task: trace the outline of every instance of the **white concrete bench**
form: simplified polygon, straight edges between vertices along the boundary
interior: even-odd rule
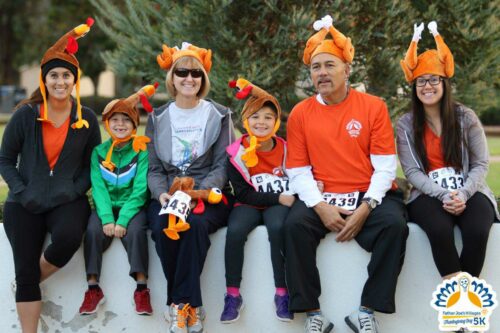
[[[106,333],[155,333],[166,332],[167,326],[162,314],[166,309],[166,284],[154,246],[150,239],[150,285],[154,315],[150,317],[137,316],[134,312],[130,302],[135,284],[128,276],[128,264],[125,252],[120,242],[114,241],[104,258],[101,285],[108,300],[97,314],[83,317],[77,314],[86,286],[82,248],[78,251],[68,264],[42,285],[44,294],[42,319],[40,332],[49,333],[77,332]],[[228,325],[220,324],[219,317],[223,307],[223,296],[225,291],[224,248],[226,229],[221,230],[211,236],[212,244],[202,277],[204,305],[206,309],[205,332],[214,333],[258,333],[303,332],[305,316],[300,313],[292,323],[282,323],[275,318],[273,299],[274,288],[267,235],[265,227],[258,227],[249,237],[245,251],[242,292],[246,306],[239,321]],[[382,333],[419,333],[438,332],[437,312],[430,307],[432,292],[440,281],[440,277],[434,265],[427,236],[416,225],[411,223],[405,262],[399,281],[397,293],[397,313],[393,315],[377,315]],[[351,333],[344,322],[344,317],[358,306],[363,283],[367,276],[366,267],[370,255],[353,242],[343,244],[335,242],[334,235],[330,234],[322,241],[318,251],[318,266],[320,270],[323,290],[321,300],[322,310],[335,324],[334,333]],[[9,286],[14,276],[11,249],[1,223],[0,226],[0,245],[2,269],[0,280],[0,332],[20,332],[13,296]],[[481,278],[485,279],[500,295],[500,224],[494,224],[490,236],[485,264]],[[500,332],[500,307],[491,316],[491,333]],[[461,247],[459,236],[456,244]]]

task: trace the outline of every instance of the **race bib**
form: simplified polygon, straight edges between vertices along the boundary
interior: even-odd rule
[[[191,197],[187,194],[181,191],[176,191],[169,200],[162,208],[159,213],[159,215],[167,214],[171,214],[178,217],[183,221],[186,221],[188,216],[190,212],[190,207]]]
[[[455,190],[463,187],[464,183],[464,177],[462,171],[455,171],[455,169],[451,167],[446,167],[444,168],[437,169],[428,173],[429,178],[439,185],[443,188],[450,190]]]
[[[293,194],[289,187],[289,182],[288,178],[284,177],[280,177],[272,174],[266,173],[261,173],[251,177],[251,181],[254,186],[258,192],[278,193],[289,194]]]
[[[359,193],[357,190],[356,192],[346,193],[337,193],[323,192],[323,200],[327,203],[347,210],[351,210],[351,211],[356,209],[359,197]]]

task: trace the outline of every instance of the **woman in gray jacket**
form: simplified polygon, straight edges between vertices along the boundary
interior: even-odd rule
[[[412,42],[405,58],[400,62],[407,80],[412,84],[412,109],[399,120],[397,128],[397,143],[399,158],[406,177],[413,186],[408,205],[410,220],[418,224],[426,233],[429,238],[435,263],[442,277],[449,278],[462,271],[478,277],[483,266],[489,233],[493,221],[499,217],[495,199],[485,180],[488,169],[488,150],[484,131],[478,118],[472,110],[452,100],[450,80],[454,72],[453,56],[437,31],[436,22],[431,22],[428,26],[436,41],[437,50],[428,50],[417,57],[416,46],[424,25],[416,26]],[[453,231],[455,224],[462,230],[463,249],[460,255],[455,248]]]
[[[149,156],[148,184],[153,199],[148,209],[148,218],[156,248],[168,285],[167,305],[169,305],[170,333],[198,333],[203,331],[202,322],[204,316],[200,285],[200,277],[210,244],[208,235],[226,225],[231,205],[226,199],[217,204],[206,204],[203,212],[196,214],[195,210],[186,218],[191,228],[182,233],[177,241],[169,238],[164,233],[168,220],[167,215],[158,215],[162,206],[172,197],[168,193],[176,176],[181,177],[188,176],[194,178],[196,189],[220,188],[228,198],[227,185],[226,156],[225,149],[235,138],[229,109],[205,98],[210,88],[209,73],[211,65],[211,51],[183,43],[181,49],[163,46],[163,52],[158,56],[157,61],[162,69],[168,70],[166,81],[167,91],[175,100],[153,111],[147,125],[146,134],[152,140],[148,146]]]

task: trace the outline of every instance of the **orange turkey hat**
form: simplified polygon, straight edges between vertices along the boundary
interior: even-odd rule
[[[63,36],[52,46],[46,51],[41,61],[41,67],[39,79],[39,85],[43,100],[43,111],[38,120],[44,122],[51,122],[48,118],[48,110],[47,99],[43,74],[51,64],[61,63],[60,60],[71,65],[67,67],[75,66],[76,70],[76,74],[71,70],[75,74],[76,85],[77,115],[77,121],[71,125],[74,128],[79,129],[84,127],[88,128],[89,126],[88,122],[82,118],[80,99],[80,80],[81,72],[79,67],[79,63],[75,55],[78,49],[77,39],[78,39],[86,35],[89,31],[94,22],[93,18],[88,18],[85,24],[81,24],[70,31]]]
[[[258,162],[258,158],[256,154],[256,149],[258,146],[258,142],[263,142],[273,137],[278,130],[280,125],[281,108],[276,98],[266,91],[243,78],[229,82],[229,87],[238,89],[234,97],[241,99],[248,98],[242,110],[241,115],[243,125],[250,137],[250,146],[245,149],[245,154],[241,157],[247,167],[254,167]],[[256,137],[252,132],[248,124],[248,118],[261,109],[266,103],[271,103],[275,108],[277,113],[276,122],[272,132],[268,135],[264,137]]]
[[[133,139],[132,146],[135,152],[144,151],[146,150],[146,144],[151,141],[148,137],[136,135],[137,129],[140,123],[139,111],[137,107],[138,102],[140,101],[147,112],[150,113],[154,110],[147,99],[153,96],[158,86],[158,82],[153,85],[147,85],[141,88],[139,91],[124,99],[117,99],[113,100],[106,105],[102,114],[102,119],[104,123],[106,131],[109,133],[113,141],[111,146],[106,155],[106,159],[102,163],[103,166],[109,170],[114,171],[115,166],[111,159],[114,147],[120,143],[127,142],[131,139]],[[134,124],[134,129],[129,137],[118,139],[112,132],[109,125],[109,119],[116,113],[124,113],[131,119]]]
[[[354,56],[354,48],[352,45],[351,39],[340,32],[333,25],[333,18],[329,15],[327,15],[320,20],[314,22],[313,27],[318,32],[309,38],[305,47],[303,57],[303,61],[305,65],[311,65],[311,59],[316,55],[320,53],[329,53],[339,58],[346,63],[352,63]],[[332,38],[333,39],[325,39],[325,38],[329,32]]]
[[[162,52],[157,57],[157,62],[161,68],[165,70],[169,70],[176,61],[182,57],[189,56],[196,58],[200,62],[207,73],[209,73],[212,65],[212,61],[211,59],[212,53],[210,49],[206,49],[197,47],[187,42],[183,42],[180,49],[176,46],[171,48],[164,44],[162,46]]]
[[[443,77],[450,78],[454,75],[454,59],[450,50],[437,30],[437,23],[433,21],[428,24],[429,31],[433,34],[436,44],[437,50],[435,49],[428,50],[417,56],[417,45],[424,27],[423,22],[418,26],[414,24],[414,35],[404,59],[400,61],[400,64],[405,76],[407,82],[411,83],[418,77],[425,74],[429,74],[438,75]]]

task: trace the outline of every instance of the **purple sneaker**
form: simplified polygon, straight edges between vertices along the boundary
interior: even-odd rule
[[[236,297],[226,294],[224,300],[224,309],[221,315],[220,321],[225,324],[231,323],[237,321],[240,316],[240,310],[244,308],[243,301],[241,295]]]
[[[278,319],[282,321],[288,322],[292,320],[293,320],[294,317],[293,313],[292,313],[288,310],[289,298],[288,294],[283,296],[275,295],[274,297],[274,301],[276,308],[276,314]]]

